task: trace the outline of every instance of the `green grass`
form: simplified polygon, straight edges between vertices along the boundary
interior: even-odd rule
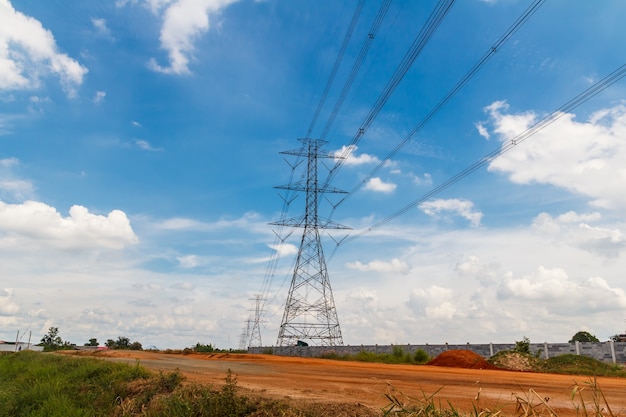
[[[221,387],[196,384],[185,384],[180,372],[162,373],[152,373],[138,365],[121,364],[97,359],[35,352],[20,353],[0,354],[0,416],[23,417],[253,417],[346,417],[356,415],[374,417],[381,414],[358,405],[311,403],[252,397],[239,393],[236,377],[229,370]]]
[[[566,354],[543,360],[538,362],[537,371],[550,373],[569,374],[592,376],[601,376],[626,377],[626,370],[618,365],[610,364],[588,357],[580,355]]]
[[[432,359],[424,350],[419,349],[412,354],[404,351],[400,346],[394,346],[392,353],[377,353],[365,351],[362,351],[356,354],[343,354],[341,355],[334,352],[325,353],[321,357],[325,359],[330,359],[348,361],[355,361],[392,364],[424,364],[428,362]]]

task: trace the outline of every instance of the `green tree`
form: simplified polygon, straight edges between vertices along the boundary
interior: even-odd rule
[[[61,349],[64,347],[64,343],[62,339],[59,335],[59,331],[58,327],[50,327],[47,334],[41,338],[41,345],[43,345],[45,351],[52,351]]]
[[[85,343],[84,346],[92,346],[97,347],[99,344],[96,338],[91,338],[90,337],[89,342]]]
[[[115,349],[123,349],[121,350],[129,349],[130,343],[130,339],[127,337],[122,336],[118,336],[117,342],[116,340],[115,343]]]
[[[118,350],[143,350],[141,343],[137,341],[131,343],[130,338],[123,336],[118,336],[117,340],[110,339],[109,338],[105,344],[108,348]]]
[[[569,343],[573,343],[577,341],[580,342],[599,342],[599,340],[596,336],[589,333],[590,332],[583,331],[579,331],[573,336],[571,340],[569,340]]]
[[[530,354],[531,353],[530,348],[530,341],[528,337],[524,336],[522,340],[523,341],[516,341],[515,344],[514,351],[520,353]]]

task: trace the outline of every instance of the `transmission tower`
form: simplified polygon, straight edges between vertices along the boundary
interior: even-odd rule
[[[302,192],[306,192],[305,214],[300,216],[271,223],[275,225],[304,228],[277,341],[277,346],[294,346],[300,341],[313,345],[332,346],[343,345],[342,337],[319,233],[319,229],[350,229],[318,216],[319,198],[326,193],[344,193],[346,192],[326,185],[319,186],[318,177],[318,159],[323,158],[336,159],[335,155],[323,152],[321,148],[328,142],[322,140],[306,138],[300,140],[303,146],[299,149],[280,153],[307,159],[306,173],[299,182],[277,187],[279,189]]]
[[[260,319],[262,304],[262,294],[256,294],[254,299],[255,303],[254,316],[254,320],[251,327],[251,331],[249,337],[249,346],[262,346],[261,334],[260,329]]]

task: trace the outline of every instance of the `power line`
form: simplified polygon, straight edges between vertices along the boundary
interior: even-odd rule
[[[364,4],[364,0],[359,0],[351,21],[343,40],[342,45],[336,59],[317,107],[307,132],[306,137],[310,137],[312,131],[317,121],[320,112],[324,104],[335,77],[353,33]]]
[[[368,181],[392,158],[452,99],[476,74],[489,60],[513,35],[522,25],[524,25],[546,0],[535,0],[518,18],[507,30],[487,51],[478,61],[457,83],[440,101],[387,156],[346,195],[335,207],[347,200],[349,196],[357,191]]]
[[[344,240],[341,244],[355,239],[376,228],[383,226],[456,183],[515,147],[530,137],[587,101],[618,81],[626,75],[626,63],[620,67],[545,117],[512,139],[503,144],[500,148],[496,149],[428,192],[400,209],[392,214]],[[338,244],[329,258],[333,256],[339,245]]]
[[[328,119],[320,137],[321,139],[325,139],[328,134],[345,99],[350,90],[352,85],[371,46],[386,15],[392,0],[383,0],[377,14],[363,43],[360,51],[356,58],[348,77],[340,93],[333,109]]]
[[[364,134],[407,72],[417,57],[426,45],[453,5],[455,0],[440,0],[425,24],[420,31],[380,95],[353,137],[350,143],[345,147],[340,159],[336,163],[330,171],[325,182],[326,185],[334,178]]]

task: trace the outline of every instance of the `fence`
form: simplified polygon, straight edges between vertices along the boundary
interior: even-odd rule
[[[501,351],[515,349],[515,344],[496,344],[492,343],[486,344],[446,344],[432,344],[415,345],[410,344],[402,345],[388,345],[326,346],[316,346],[248,347],[248,353],[269,353],[286,356],[319,357],[329,353],[344,354],[356,354],[363,351],[377,353],[392,353],[395,347],[400,347],[405,352],[411,354],[420,349],[434,357],[447,350],[470,350],[484,357],[488,358]],[[609,342],[541,343],[530,343],[530,351],[540,358],[544,359],[565,354],[574,354],[587,356],[605,362],[617,364],[626,364],[626,342]]]

